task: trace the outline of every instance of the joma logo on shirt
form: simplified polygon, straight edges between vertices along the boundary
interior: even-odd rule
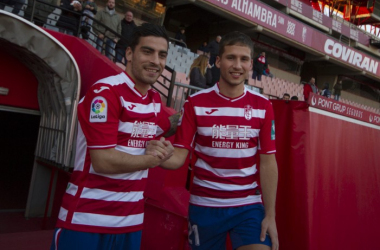
[[[127,107],[131,110],[132,110],[137,106],[133,104],[131,104],[131,105]]]
[[[217,109],[212,109],[209,111],[204,112],[209,115],[219,110]]]

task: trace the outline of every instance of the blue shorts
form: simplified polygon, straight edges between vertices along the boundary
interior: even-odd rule
[[[51,250],[112,250],[140,250],[142,231],[135,232],[122,234],[105,234],[82,232],[65,229],[61,228],[57,228],[54,233],[54,237],[51,246]]]
[[[221,250],[226,249],[226,241],[227,233],[229,233],[233,248],[236,249],[239,247],[252,244],[263,244],[271,247],[271,241],[269,235],[266,235],[266,240],[262,243],[260,239],[261,229],[261,224],[265,214],[264,208],[262,204],[254,204],[245,206],[224,208],[204,207],[193,205],[189,205],[189,244],[193,250]]]

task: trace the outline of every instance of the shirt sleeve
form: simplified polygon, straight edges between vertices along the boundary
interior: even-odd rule
[[[185,148],[189,150],[189,152],[192,148],[192,143],[197,130],[196,117],[194,110],[194,108],[191,102],[191,96],[185,103],[182,109],[181,110],[181,116],[179,120],[176,134],[175,138],[174,143],[173,145],[176,147]]]
[[[92,86],[88,91],[83,101],[79,104],[78,113],[78,120],[81,126],[83,132],[86,138],[88,148],[97,149],[112,148],[116,146],[118,133],[119,120],[119,116],[121,112],[121,105],[118,97],[110,85],[98,83]]]
[[[273,109],[271,104],[268,100],[265,110],[265,115],[259,134],[259,144],[258,149],[260,154],[272,154],[276,152],[275,143],[275,126]]]

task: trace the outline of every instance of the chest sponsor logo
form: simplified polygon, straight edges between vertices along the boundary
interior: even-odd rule
[[[94,92],[95,93],[97,94],[103,91],[104,90],[109,89],[109,87],[102,86],[102,87],[99,88],[101,89],[95,89]]]
[[[90,121],[91,123],[95,123],[106,122],[107,120],[107,116],[108,108],[106,99],[102,97],[95,97],[91,103],[90,117]]]
[[[219,110],[217,109],[212,109],[209,111],[205,111],[206,114],[210,115],[215,112]]]
[[[157,132],[157,126],[155,123],[149,122],[135,121],[133,125],[131,136],[131,137],[136,138],[154,138]]]
[[[247,120],[251,120],[252,116],[252,107],[250,105],[246,105],[244,108],[244,115],[246,119]]]
[[[213,125],[212,130],[212,139],[233,139],[244,140],[248,140],[254,136],[250,133],[251,126],[237,125]]]
[[[256,136],[251,133],[251,126],[237,125],[213,125],[212,130],[212,148],[239,149],[244,149],[249,148],[249,144],[248,140]],[[224,140],[240,140],[234,142],[226,141]]]

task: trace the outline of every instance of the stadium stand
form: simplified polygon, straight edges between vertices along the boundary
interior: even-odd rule
[[[252,72],[251,71],[248,80],[248,85],[252,88],[271,99],[281,99],[284,93],[288,93],[292,96],[297,96],[300,101],[304,101],[303,90],[303,84],[297,83],[276,77],[271,78],[264,75],[262,77],[262,81],[251,79]],[[174,42],[170,42],[166,66],[170,68],[176,73],[174,82],[187,85],[190,83],[187,77],[191,65],[194,59],[205,52],[197,50],[195,54],[188,48],[176,45]],[[51,30],[58,31],[56,24],[62,11],[58,5],[51,14],[48,15],[47,22],[43,27]],[[340,102],[347,104],[366,110],[380,114],[380,109],[375,107],[360,103],[344,98],[340,98]],[[95,47],[95,36],[92,28],[89,32],[90,36],[87,40],[91,45]],[[167,79],[171,79],[171,73],[165,69],[164,73]],[[19,12],[18,15],[23,16],[24,14],[25,4]],[[5,6],[5,10],[10,12],[13,10],[13,6]],[[119,63],[117,65],[123,69],[126,67]],[[162,81],[168,86],[167,81]],[[174,100],[178,98],[172,96]],[[275,69],[272,65],[271,69]]]

